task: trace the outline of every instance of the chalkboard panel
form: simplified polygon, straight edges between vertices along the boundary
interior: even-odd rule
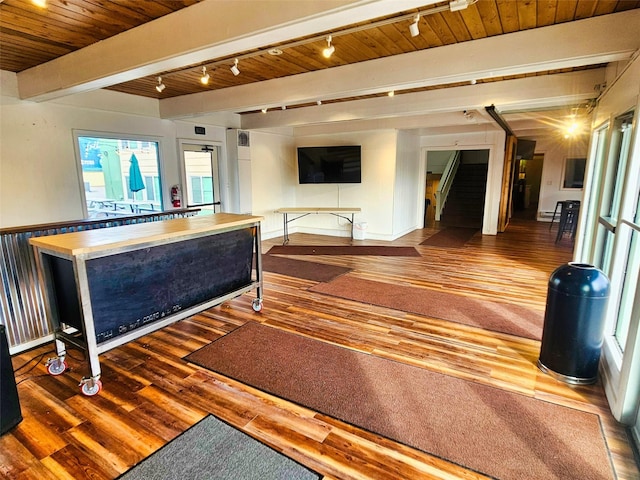
[[[89,260],[86,264],[96,340],[100,343],[137,328],[234,291],[250,284],[254,241],[254,228],[246,228],[199,238],[137,250]]]
[[[58,314],[52,317],[55,329],[59,328],[61,323],[71,326],[82,332],[84,331],[83,327],[80,301],[78,297],[78,291],[72,261],[47,254],[42,256],[46,271],[50,272],[51,278],[51,301]]]

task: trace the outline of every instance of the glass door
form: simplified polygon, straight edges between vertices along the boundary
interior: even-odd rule
[[[607,274],[611,282],[610,295],[607,310],[602,359],[603,381],[613,415],[622,423],[633,424],[640,399],[640,293],[638,289],[640,273],[640,165],[640,147],[637,130],[634,126],[634,114],[631,112],[618,117],[612,123],[606,161],[600,167],[602,174],[601,190],[597,228],[593,245],[593,263]]]
[[[218,164],[218,147],[210,145],[181,144],[184,170],[184,200],[187,207],[201,208],[200,214],[209,214],[221,211],[220,190],[220,178]]]

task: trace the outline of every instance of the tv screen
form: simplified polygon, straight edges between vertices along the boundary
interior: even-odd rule
[[[345,183],[361,183],[361,146],[329,146],[327,147],[298,147],[297,152],[299,180],[299,184]]]

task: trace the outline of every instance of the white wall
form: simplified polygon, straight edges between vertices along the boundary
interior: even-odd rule
[[[427,171],[436,174],[442,174],[449,160],[456,150],[443,150],[439,151],[431,151],[427,152],[427,162],[426,167]]]
[[[296,206],[297,168],[296,164],[294,140],[291,136],[251,131],[251,142],[252,214],[265,217],[262,223],[262,238],[270,238],[283,235],[283,216],[274,212],[278,208]]]
[[[544,155],[538,210],[540,219],[550,220],[550,218],[540,218],[540,212],[553,212],[558,201],[571,200],[582,200],[583,190],[562,190],[562,181],[564,158],[587,157],[588,141],[587,135],[573,140],[566,139],[559,137],[541,137],[536,139],[535,153]]]
[[[194,124],[160,119],[156,116],[158,111],[157,100],[138,97],[104,90],[68,97],[55,102],[38,103],[19,100],[14,73],[2,71],[0,75],[1,84],[0,139],[0,227],[6,227],[82,219],[84,215],[82,203],[82,183],[74,149],[73,131],[78,130],[151,137],[159,142],[160,169],[163,180],[163,198],[168,200],[170,185],[181,183],[178,138],[221,145],[226,159],[225,127],[206,126],[206,135],[194,135]],[[164,208],[172,208],[166,200]]]
[[[420,164],[420,139],[416,132],[398,131],[396,151],[397,151],[394,188],[393,217],[393,239],[397,238],[422,226],[425,184],[422,179]]]
[[[393,239],[393,226],[394,183],[396,166],[396,152],[397,134],[395,130],[380,130],[378,131],[296,137],[294,146],[362,145],[362,183],[356,184],[299,185],[297,181],[297,172],[295,147],[291,151],[293,170],[294,198],[288,197],[294,203],[279,205],[283,207],[360,207],[363,211],[355,217],[355,222],[367,222],[367,238],[389,240]],[[290,224],[290,233],[298,231],[303,232],[339,236],[349,236],[351,231],[349,222],[334,216],[324,215],[311,215]]]

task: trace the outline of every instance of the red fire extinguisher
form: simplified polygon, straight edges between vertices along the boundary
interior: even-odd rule
[[[173,207],[178,208],[180,208],[181,204],[180,191],[180,186],[178,185],[173,185],[171,188],[171,200]]]

